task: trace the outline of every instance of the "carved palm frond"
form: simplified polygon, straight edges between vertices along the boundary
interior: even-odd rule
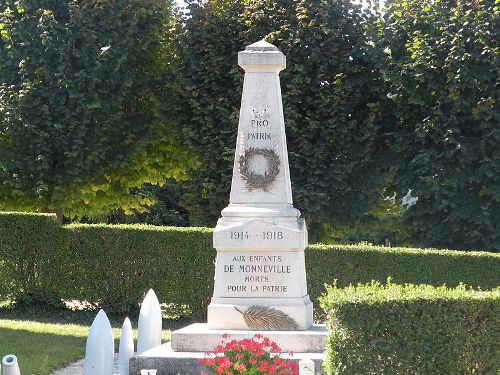
[[[235,307],[236,310],[242,314],[246,324],[250,329],[259,330],[297,330],[298,326],[297,322],[289,316],[281,311],[268,307],[256,305],[255,306],[251,306],[244,312]]]

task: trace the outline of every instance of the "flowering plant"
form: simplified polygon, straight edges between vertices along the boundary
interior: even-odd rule
[[[229,335],[224,334],[222,343],[215,348],[213,353],[205,353],[205,357],[198,362],[208,367],[213,374],[222,375],[235,375],[239,374],[252,375],[298,375],[298,367],[296,363],[283,359],[280,355],[281,350],[277,344],[268,338],[258,334],[251,338],[246,338],[239,340],[230,340]],[[204,371],[200,375],[208,375]],[[290,351],[289,355],[293,355]]]

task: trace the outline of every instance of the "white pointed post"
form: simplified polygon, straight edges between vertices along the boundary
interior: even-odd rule
[[[87,339],[84,370],[84,375],[113,375],[114,353],[114,344],[113,335],[110,323],[104,311],[100,310],[93,322]]]
[[[122,327],[119,348],[119,375],[129,375],[129,362],[134,353],[134,345],[132,327],[131,323],[128,317],[127,317],[124,322]]]
[[[315,363],[310,359],[302,359],[299,363],[299,375],[314,375],[315,373]]]
[[[16,356],[11,354],[12,355],[7,355],[3,357],[1,369],[1,375],[21,375],[18,363],[17,358]]]
[[[158,346],[161,345],[162,321],[161,308],[157,297],[154,291],[151,288],[146,295],[142,304],[139,317],[138,326],[137,353],[139,354],[145,351]]]

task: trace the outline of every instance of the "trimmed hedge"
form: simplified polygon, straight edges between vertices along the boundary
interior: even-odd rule
[[[476,289],[488,290],[500,286],[500,254],[496,253],[402,248],[394,248],[364,245],[312,245],[307,249],[306,260],[308,292],[315,301],[325,290],[325,283],[330,283],[336,278],[338,287],[344,287],[352,284],[367,283],[373,280],[385,282],[389,276],[395,283],[426,284],[437,286],[445,285],[452,287],[465,284]],[[322,313],[317,308],[316,313]]]
[[[68,260],[68,266],[72,271],[69,281],[64,287],[63,298],[92,301],[111,312],[124,314],[135,309],[149,288],[153,288],[162,301],[190,306],[194,317],[202,317],[212,295],[213,287],[215,251],[212,247],[212,230],[204,228],[157,227],[145,225],[70,225],[65,228],[68,234],[71,256]]]
[[[58,303],[59,299],[60,275],[64,275],[64,266],[69,257],[65,232],[58,222],[55,214],[43,214],[0,212],[0,295],[15,299],[19,302],[35,302]]]
[[[390,282],[386,285],[375,282],[342,289],[335,285],[327,287],[327,293],[321,300],[321,304],[326,313],[329,330],[325,368],[328,374],[371,374],[390,375],[415,374],[444,375],[455,374],[460,375],[471,374],[496,375],[500,369],[500,291],[479,292],[466,289],[462,286],[452,289],[422,285],[397,285]]]
[[[134,310],[148,289],[153,287],[162,302],[188,305],[196,317],[201,319],[212,296],[214,271],[215,251],[212,247],[212,230],[207,228],[182,228],[141,225],[96,225],[76,224],[60,227],[53,215],[14,213],[0,213],[0,295],[9,295],[16,299],[30,298],[53,301],[59,298],[70,300],[84,300],[105,308],[107,312],[120,314]],[[306,250],[306,264],[309,294],[314,302],[324,291],[324,284],[336,279],[340,287],[377,280],[383,282],[390,275],[398,284],[406,283],[456,286],[461,282],[476,288],[491,289],[500,285],[500,254],[490,253],[393,248],[360,245],[352,246],[336,246],[313,245]],[[322,319],[321,309],[316,308],[317,319]]]

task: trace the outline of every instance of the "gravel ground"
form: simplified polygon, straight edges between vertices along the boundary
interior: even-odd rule
[[[83,359],[73,363],[66,367],[56,371],[51,375],[84,375],[84,361]],[[115,354],[115,360],[114,373],[118,375],[118,354]]]

